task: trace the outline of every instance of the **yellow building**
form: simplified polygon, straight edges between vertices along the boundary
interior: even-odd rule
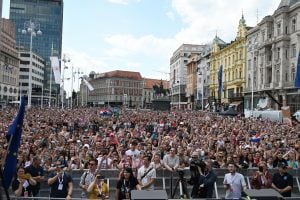
[[[211,57],[210,80],[210,100],[221,103],[234,103],[238,104],[242,103],[243,88],[245,87],[245,59],[246,54],[245,49],[247,28],[245,22],[243,15],[239,22],[238,31],[235,40],[230,43],[226,43],[216,36],[213,42],[212,52]],[[222,85],[220,95],[218,91],[219,90],[218,77],[220,66],[222,66]]]

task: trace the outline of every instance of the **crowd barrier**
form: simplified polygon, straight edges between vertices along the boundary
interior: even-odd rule
[[[171,185],[170,176],[171,178],[171,172],[164,170],[157,170],[156,175],[157,177],[155,181],[154,188],[157,190],[166,190],[169,198],[171,198],[171,190],[173,191],[177,181],[179,178],[177,171],[172,174],[173,179],[172,184],[172,189],[170,185]],[[119,174],[119,170],[109,169],[104,169],[100,171],[104,175],[110,190],[110,199],[114,199],[115,192]],[[217,176],[217,180],[215,184],[214,197],[216,199],[223,198],[225,195],[225,191],[223,186],[223,182],[224,176],[229,171],[226,169],[213,169]],[[76,170],[71,171],[73,172],[69,172],[73,179],[73,196],[72,194],[73,200],[77,198],[81,199],[81,189],[79,186],[80,178],[84,171]],[[293,184],[292,199],[300,199],[300,184],[299,180],[300,174],[300,170],[289,170],[289,173],[293,175]],[[247,185],[247,188],[251,190],[250,179],[253,174],[253,172],[257,171],[257,168],[249,168],[251,169],[239,170],[240,173],[244,174]],[[49,199],[50,188],[47,184],[46,179],[47,181],[47,173],[45,176],[45,181],[41,185],[40,196],[46,198],[44,199]],[[184,179],[188,180],[190,177],[190,172],[188,168],[183,169],[184,173]],[[189,193],[190,193],[192,186],[187,184]],[[179,188],[174,197],[179,197]],[[277,169],[271,169],[271,173],[277,172]],[[9,192],[12,194],[12,191]]]

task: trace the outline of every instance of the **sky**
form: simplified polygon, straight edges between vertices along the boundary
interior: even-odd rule
[[[168,72],[170,68],[169,61],[174,51],[182,44],[206,44],[211,42],[216,34],[225,42],[229,42],[236,38],[238,24],[243,12],[247,26],[255,26],[265,15],[272,15],[279,5],[280,0],[64,0],[63,45],[63,53],[69,57],[71,62],[66,64],[82,71],[86,76],[92,71],[99,73],[115,70],[127,70],[140,72],[143,77],[169,80]],[[3,0],[3,17],[9,18],[9,0]],[[66,84],[65,88],[69,93],[71,90],[71,84],[69,80]],[[65,77],[71,77],[71,70],[66,70]],[[77,91],[77,79],[74,88]]]

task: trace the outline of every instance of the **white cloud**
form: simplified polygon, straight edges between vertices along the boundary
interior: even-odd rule
[[[172,11],[168,11],[166,14],[167,17],[173,21],[175,21],[175,16],[173,12]]]
[[[183,43],[205,44],[212,41],[217,31],[219,36],[225,41],[228,42],[235,39],[238,25],[240,19],[243,11],[247,26],[255,26],[256,22],[256,13],[258,8],[260,16],[260,20],[265,16],[273,13],[281,1],[279,0],[268,1],[254,0],[172,0],[172,9],[165,14],[171,19],[176,15],[176,20],[181,20],[185,26],[172,37],[164,38],[151,34],[136,37],[134,33],[107,35],[103,38],[106,44],[102,46],[109,46],[103,52],[101,57],[92,57],[84,53],[70,49],[66,51],[71,55],[74,66],[83,68],[87,75],[90,71],[103,72],[119,69],[124,70],[140,71],[142,76],[151,77],[166,77],[165,75],[153,71],[153,69],[169,72],[169,60],[173,52]],[[137,2],[140,0],[108,0],[112,3],[117,3],[126,5],[133,2]]]
[[[118,4],[127,5],[131,3],[137,3],[141,1],[139,0],[107,0],[111,3]]]
[[[132,35],[112,35],[106,37],[105,40],[108,44],[112,46],[112,48],[107,51],[107,55],[110,56],[116,56],[123,57],[135,55],[143,55],[152,57],[159,56],[170,56],[170,54],[176,46],[177,45],[175,40],[171,38],[162,38],[156,37],[152,35],[147,35],[140,37],[135,37]]]
[[[192,0],[187,1],[179,0],[172,0],[172,6],[179,16],[186,25],[187,26],[178,33],[177,33],[175,37],[177,41],[181,41],[187,43],[204,43],[212,40],[217,31],[219,36],[226,41],[232,40],[235,38],[237,31],[238,23],[243,11],[247,26],[255,26],[256,22],[256,13],[258,8],[265,11],[261,14],[264,16],[273,13],[279,4],[280,0],[273,1],[249,0],[204,0],[206,1]]]

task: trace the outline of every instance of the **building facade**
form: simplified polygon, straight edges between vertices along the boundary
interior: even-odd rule
[[[297,61],[300,48],[300,20],[299,16],[300,8],[300,1],[288,1],[282,0],[279,6],[272,16],[267,16],[255,27],[248,32],[247,37],[247,58],[246,79],[245,102],[245,108],[248,109],[252,108],[251,100],[253,95],[253,109],[256,109],[261,99],[266,98],[268,99],[267,107],[275,109],[280,109],[281,106],[290,106],[292,113],[300,109],[300,94],[297,88],[294,87],[294,83],[296,75]],[[253,77],[250,75],[253,70]]]
[[[144,82],[142,77],[139,72],[126,71],[117,70],[99,74],[95,74],[89,77],[89,80],[88,80],[95,90],[89,91],[87,87],[82,83],[80,87],[82,92],[83,106],[87,105],[94,106],[123,106],[131,108],[141,108],[143,104],[143,88]]]
[[[19,62],[18,53],[16,48],[15,29],[15,25],[10,20],[2,18],[0,21],[0,105],[6,104],[12,101],[16,101],[18,99],[19,83]]]
[[[32,90],[32,105],[40,105],[41,101],[46,101],[47,98],[48,100],[48,95],[44,91],[43,85],[44,79],[44,73],[45,63],[43,58],[33,52],[23,51],[21,50],[19,51],[20,65],[19,79],[20,85],[20,94],[24,95],[28,95],[29,87],[29,81],[31,78]],[[32,62],[30,65],[30,53],[32,53]]]
[[[25,23],[32,22],[39,25],[40,31],[42,31],[42,35],[33,38],[32,43],[32,50],[38,54],[42,56],[45,61],[44,86],[45,89],[49,89],[50,83],[50,73],[53,73],[51,69],[51,65],[49,57],[52,55],[61,58],[62,42],[63,14],[63,0],[36,0],[32,1],[24,0],[10,0],[10,18],[16,25],[16,37],[17,45],[22,49],[30,49],[30,34],[23,34],[22,31],[25,27]],[[51,90],[59,90],[59,85],[53,85]],[[54,83],[54,76],[52,76],[52,83]],[[53,94],[58,92],[57,91],[53,91]]]
[[[238,31],[237,35],[234,41],[228,44],[226,44],[216,37],[213,42],[212,52],[211,57],[210,80],[210,91],[211,95],[210,96],[211,100],[220,105],[222,105],[235,104],[239,105],[243,103],[243,95],[245,84],[245,78],[244,74],[245,68],[245,47],[247,27],[243,15],[239,22]],[[223,84],[219,87],[219,81]]]
[[[210,76],[210,60],[211,50],[211,46],[207,46],[206,50],[202,52],[199,56],[198,65],[197,70],[198,68],[197,75],[197,86],[196,107],[199,108],[204,109],[205,107],[208,108],[209,104],[208,99],[210,94],[209,90]]]
[[[169,84],[170,84],[169,88],[171,89],[171,106],[172,108],[183,109],[187,108],[186,90],[187,74],[187,68],[186,66],[188,62],[189,56],[191,53],[196,54],[202,52],[205,45],[183,44],[175,51],[170,59],[170,80]]]
[[[187,76],[186,89],[187,105],[187,109],[194,109],[195,107],[195,101],[197,93],[197,80],[198,64],[200,57],[200,55],[198,54],[190,54],[188,62],[186,66],[187,68]]]

